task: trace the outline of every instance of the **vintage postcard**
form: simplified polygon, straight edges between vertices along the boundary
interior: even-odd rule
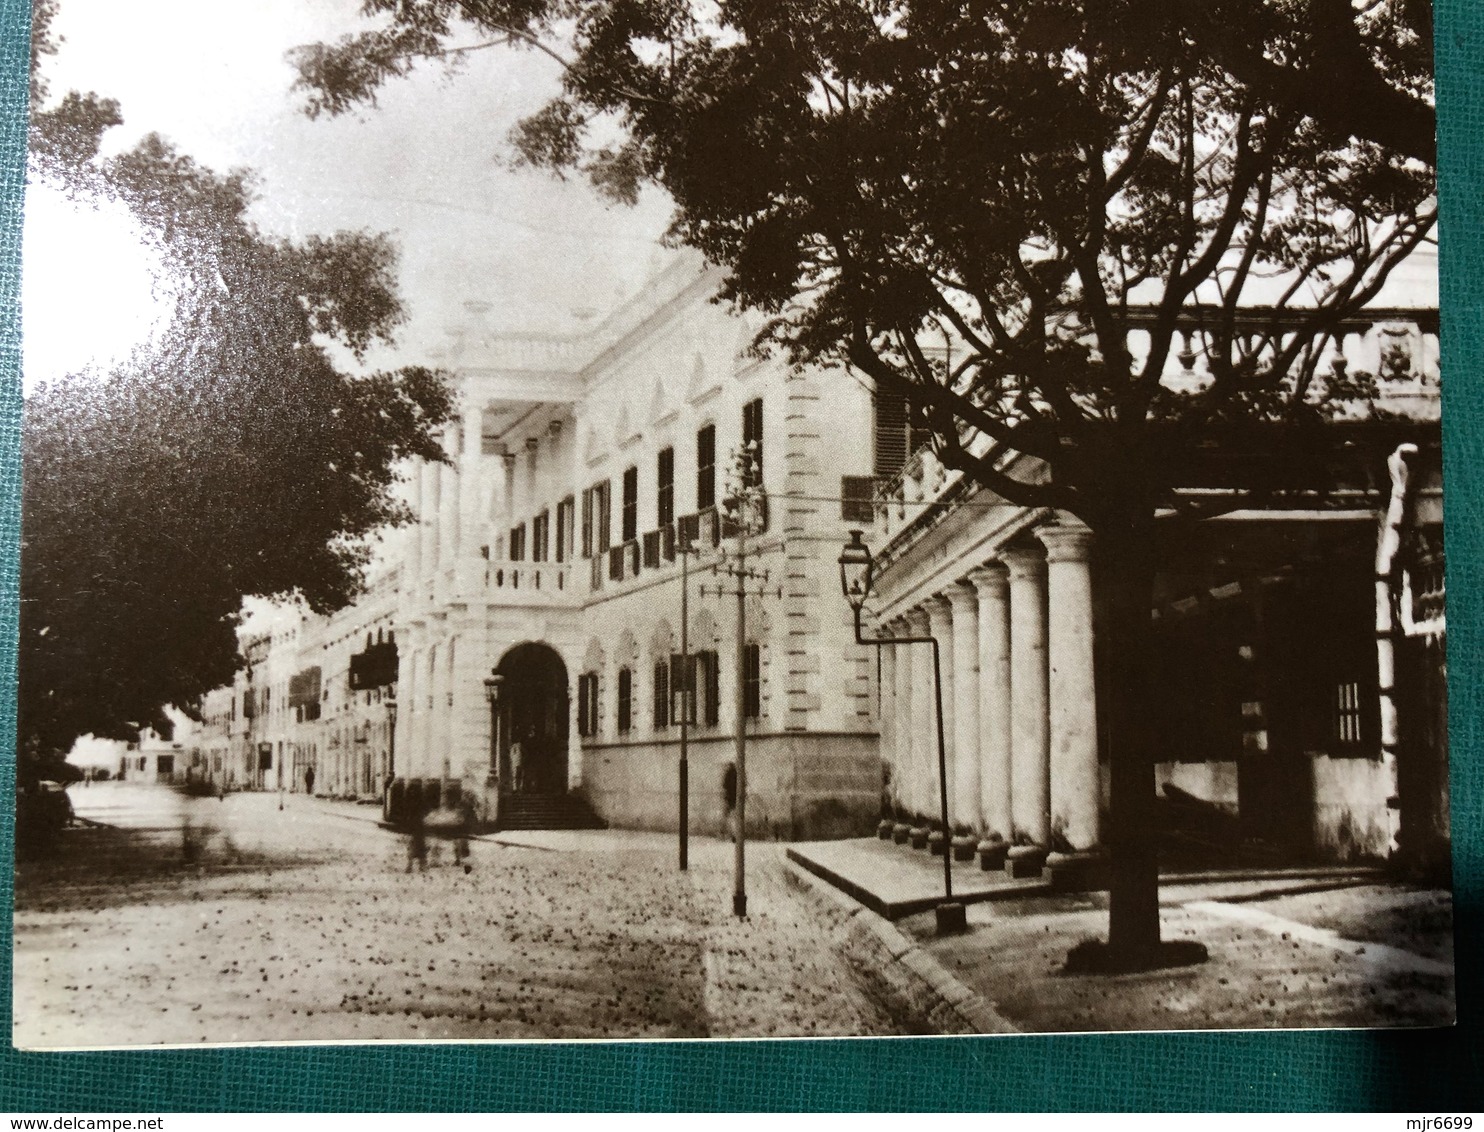
[[[765,1037],[1451,1025],[1454,1019],[1431,5],[1085,4],[1066,0],[808,5],[590,0],[270,0],[233,13],[187,0],[35,0],[25,250],[25,384],[13,1044],[31,1050],[231,1043]]]

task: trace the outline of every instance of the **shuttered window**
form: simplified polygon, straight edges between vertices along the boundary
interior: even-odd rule
[[[631,731],[632,717],[632,671],[627,666],[619,669],[617,676],[617,730],[621,735]]]
[[[697,438],[697,476],[696,509],[700,511],[712,507],[715,502],[715,467],[716,437],[714,425],[708,425],[698,431]]]
[[[659,660],[653,664],[653,725],[656,730],[664,730],[670,726],[670,683],[669,678],[670,660]]]

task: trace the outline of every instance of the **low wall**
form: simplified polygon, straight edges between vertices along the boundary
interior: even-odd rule
[[[1311,834],[1314,850],[1322,859],[1343,862],[1386,857],[1389,841],[1388,785],[1381,761],[1364,758],[1333,758],[1323,753],[1311,752],[1301,756],[1310,762],[1313,804]],[[1167,783],[1195,797],[1211,803],[1232,814],[1238,813],[1238,770],[1235,761],[1169,762],[1156,765],[1156,780],[1161,791]]]
[[[749,736],[747,744],[747,827],[751,836],[788,840],[858,836],[870,832],[879,814],[880,768],[875,735],[823,735],[776,733]],[[610,827],[670,831],[678,828],[678,740],[659,743],[586,745],[581,752],[583,792],[595,811]],[[732,737],[708,736],[691,740],[688,746],[690,828],[696,833],[720,835],[727,833],[727,814],[723,792],[724,776],[735,755]]]
[[[1387,857],[1390,835],[1388,805],[1389,787],[1384,767],[1380,760],[1365,758],[1333,758],[1317,753],[1312,760],[1314,796],[1313,837],[1315,848],[1325,858],[1346,862],[1367,858]]]

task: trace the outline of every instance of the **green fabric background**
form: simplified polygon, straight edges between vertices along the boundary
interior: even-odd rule
[[[25,1054],[0,1050],[0,1111],[76,1111],[730,1110],[1041,1110],[1420,1110],[1436,1112],[1484,1109],[1480,1027],[1481,894],[1484,890],[1481,785],[1481,653],[1484,408],[1477,363],[1484,355],[1484,13],[1481,0],[1437,0],[1442,197],[1442,259],[1453,783],[1460,1026],[1453,1031],[1240,1033],[786,1042],[354,1047],[82,1054]],[[0,512],[0,798],[13,798],[14,652],[17,562],[20,337],[19,258],[24,162],[29,3],[0,0]],[[0,884],[9,903],[13,814],[0,812]],[[4,1029],[10,1029],[10,921],[5,917],[0,979],[5,989]]]

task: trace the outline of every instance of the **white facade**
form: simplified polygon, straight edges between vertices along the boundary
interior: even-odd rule
[[[711,301],[719,278],[689,262],[677,264],[584,340],[458,338],[444,363],[456,381],[459,417],[445,431],[446,464],[414,466],[408,488],[418,522],[395,539],[401,549],[366,599],[327,620],[311,619],[263,644],[238,692],[269,687],[267,710],[232,722],[245,767],[259,744],[271,744],[273,766],[257,785],[302,789],[304,766],[316,765],[315,793],[378,797],[392,781],[458,786],[493,821],[503,795],[577,793],[608,823],[630,827],[675,828],[680,730],[669,685],[672,655],[681,652],[681,574],[689,574],[687,651],[702,655],[695,724],[688,729],[692,829],[720,831],[726,823],[721,781],[733,757],[737,680],[736,600],[715,593],[730,580],[711,566],[738,549],[735,537],[712,537],[734,455],[747,438],[758,442],[767,526],[749,537],[745,643],[749,826],[783,836],[863,830],[877,814],[881,783],[876,744],[874,654],[854,644],[848,608],[838,596],[835,561],[844,538],[840,478],[873,470],[873,415],[870,391],[844,374],[801,373],[749,354],[754,328]],[[396,687],[350,691],[349,661],[368,639],[395,638]],[[319,667],[320,719],[308,722],[293,705],[290,680]],[[501,706],[492,713],[486,679],[502,675]],[[351,753],[364,735],[377,756],[369,762]],[[697,538],[694,555],[677,553],[681,533]],[[385,734],[395,696],[395,737]]]

